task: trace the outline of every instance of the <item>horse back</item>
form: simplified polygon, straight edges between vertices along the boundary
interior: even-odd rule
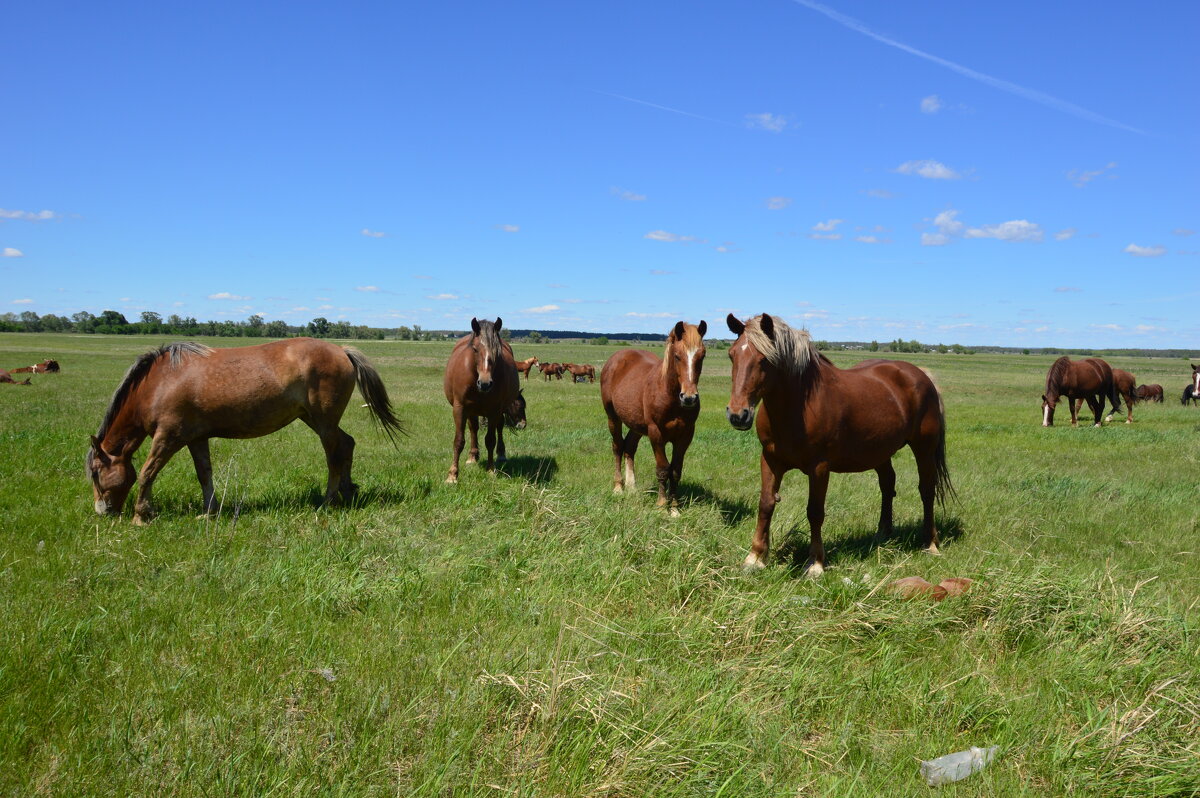
[[[940,427],[942,415],[941,399],[937,387],[926,371],[906,361],[870,359],[842,371],[831,366],[825,370],[824,385],[818,387],[807,404],[823,419],[837,419],[839,428],[856,430],[868,439],[893,440],[897,448],[920,433],[923,427]]]
[[[661,361],[650,351],[635,349],[623,349],[613,354],[603,365],[600,376],[602,402],[608,412],[613,413],[624,423],[632,428],[644,430],[648,421],[644,400],[661,367]]]

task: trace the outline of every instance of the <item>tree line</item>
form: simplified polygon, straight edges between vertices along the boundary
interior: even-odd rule
[[[324,338],[340,338],[370,340],[381,340],[388,336],[411,340],[430,340],[441,336],[423,331],[420,326],[393,328],[377,328],[318,317],[303,325],[293,325],[281,320],[266,321],[263,316],[255,314],[243,321],[227,320],[198,321],[195,317],[172,314],[166,317],[154,311],[142,311],[137,321],[129,321],[124,314],[114,310],[103,310],[98,316],[86,311],[80,311],[68,317],[54,314],[39,315],[32,311],[0,314],[0,332],[66,332],[88,334],[144,335],[251,337],[280,338],[302,335]]]

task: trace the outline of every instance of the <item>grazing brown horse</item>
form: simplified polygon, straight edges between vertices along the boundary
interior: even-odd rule
[[[816,577],[824,572],[825,556],[822,537],[829,474],[876,470],[882,499],[878,533],[881,537],[892,533],[892,510],[896,478],[891,456],[907,444],[912,449],[917,464],[926,552],[938,554],[938,532],[934,522],[934,503],[954,494],[945,455],[945,418],[940,394],[929,375],[905,361],[867,360],[843,371],[818,352],[806,331],[792,329],[777,317],[765,314],[742,322],[731,314],[726,318],[729,329],[738,337],[728,352],[732,362],[732,389],[726,415],[734,429],[747,430],[755,423],[761,446],[761,486],[757,524],[745,568],[764,568],[770,544],[770,525],[785,472],[800,469],[809,479],[807,511],[811,537],[805,576]]]
[[[1136,398],[1140,401],[1163,403],[1164,399],[1164,394],[1162,386],[1158,384],[1145,384],[1137,387],[1135,392]]]
[[[350,477],[355,440],[338,427],[356,383],[373,415],[393,442],[403,427],[392,411],[385,387],[377,372],[358,350],[308,338],[295,338],[247,347],[213,349],[192,342],[166,345],[140,356],[128,370],[114,394],[86,456],[87,471],[92,483],[97,514],[119,515],[136,479],[131,457],[148,436],[153,444],[137,479],[139,486],[134,508],[134,524],[146,524],[154,515],[150,497],[155,478],[172,456],[185,446],[190,450],[202,491],[205,514],[217,512],[209,450],[210,437],[251,439],[273,433],[299,418],[319,436],[327,457],[328,479],[324,502],[352,501],[356,488]]]
[[[471,441],[467,463],[477,463],[479,458],[478,432],[480,415],[486,420],[488,427],[485,439],[487,451],[487,472],[495,474],[493,451],[498,455],[497,462],[504,463],[506,458],[503,430],[505,424],[516,429],[525,428],[525,400],[520,390],[518,374],[510,345],[499,337],[503,321],[498,317],[494,322],[471,319],[472,332],[457,342],[447,363],[444,375],[444,393],[452,408],[455,427],[452,462],[446,482],[452,484],[458,482],[459,460],[464,444],[464,426],[469,426]]]
[[[18,382],[11,377],[10,372],[0,368],[0,384],[7,384],[30,385],[31,381],[28,377],[22,382]]]
[[[515,366],[518,372],[522,374],[527,381],[532,367],[538,364],[538,358],[535,356],[522,361],[515,362]]]
[[[1056,406],[1061,397],[1067,397],[1072,426],[1077,426],[1079,408],[1083,401],[1087,402],[1094,415],[1094,426],[1101,426],[1105,398],[1109,399],[1115,408],[1119,403],[1114,386],[1112,368],[1104,361],[1097,358],[1089,358],[1079,361],[1073,361],[1064,356],[1057,359],[1051,366],[1047,374],[1045,392],[1042,396],[1043,427],[1052,426]]]
[[[57,360],[49,359],[40,363],[30,366],[12,369],[10,373],[57,373],[61,370]]]
[[[577,382],[582,378],[586,377],[590,383],[594,383],[595,377],[595,367],[589,364],[563,364],[563,366],[572,376],[572,381]]]
[[[1131,373],[1121,369],[1112,368],[1114,393],[1116,401],[1105,421],[1112,421],[1114,415],[1121,410],[1120,399],[1125,399],[1127,410],[1126,424],[1133,423],[1133,405],[1137,400],[1136,387],[1136,377]]]
[[[538,365],[546,382],[553,378],[562,379],[563,365],[558,363],[542,363]]]
[[[695,424],[700,408],[698,385],[706,352],[703,340],[708,325],[702,320],[697,326],[678,321],[668,335],[663,359],[646,350],[625,349],[613,354],[601,368],[601,400],[608,419],[615,465],[613,492],[635,489],[634,457],[642,436],[649,438],[655,456],[658,485],[658,506],[670,505],[672,515],[678,515],[678,490],[684,457],[694,435]],[[672,445],[671,460],[667,460],[666,447],[668,443]],[[622,425],[629,433],[622,435]]]

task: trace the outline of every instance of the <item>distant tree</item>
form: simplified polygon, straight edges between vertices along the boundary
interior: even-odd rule
[[[531,343],[538,343],[544,341],[544,336],[539,332],[535,330],[531,330],[526,336],[526,340]]]
[[[38,332],[42,330],[41,322],[37,313],[32,311],[24,311],[20,314],[20,318],[23,330],[27,332]]]
[[[123,314],[114,310],[103,310],[98,320],[98,324],[105,325],[112,327],[123,326],[127,326],[128,322]]]
[[[96,317],[88,311],[79,311],[71,316],[77,332],[86,333],[93,333],[96,323]]]
[[[601,346],[608,345],[609,339],[605,336],[600,336],[591,339],[590,342],[591,344]]]
[[[41,317],[41,323],[43,331],[52,332],[61,332],[70,328],[70,320],[64,317],[61,317],[54,314],[47,314]]]
[[[1027,348],[1023,348],[1025,349],[1022,349],[1022,354],[1025,355],[1029,355],[1031,350]]]
[[[872,340],[868,346],[868,350],[876,353],[879,349],[879,345],[876,340]]]
[[[276,338],[283,338],[287,336],[288,332],[286,323],[281,320],[274,320],[265,325],[264,333],[267,337]]]
[[[316,317],[309,323],[307,327],[309,334],[315,337],[324,337],[328,336],[330,329],[330,323],[325,317]]]
[[[502,340],[507,341],[511,341],[511,330],[507,327],[503,327],[500,332],[500,336]]]
[[[254,314],[248,317],[244,331],[246,335],[254,337],[261,337],[264,332],[263,328],[264,322],[264,317],[258,314]]]

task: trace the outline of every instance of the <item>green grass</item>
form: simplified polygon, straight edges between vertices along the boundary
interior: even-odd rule
[[[201,499],[188,456],[176,457],[155,484],[160,517],[147,528],[94,516],[83,452],[125,367],[158,339],[0,334],[0,367],[56,357],[64,373],[34,377],[34,386],[0,388],[0,794],[178,795],[927,795],[917,761],[975,745],[1002,746],[989,768],[946,790],[952,795],[1193,795],[1200,791],[1200,549],[1197,493],[1200,411],[1177,403],[1190,370],[1184,361],[1124,359],[1111,362],[1167,389],[1165,405],[1137,405],[1135,425],[1042,429],[1038,397],[1051,356],[906,356],[932,371],[944,393],[949,426],[948,455],[960,501],[939,514],[944,557],[916,553],[920,514],[912,455],[898,453],[897,539],[871,546],[879,506],[874,474],[837,475],[831,481],[825,530],[831,570],[819,582],[798,579],[788,554],[807,545],[803,475],[788,475],[774,523],[775,565],[759,575],[741,573],[758,503],[758,440],[728,427],[722,411],[730,389],[725,352],[711,350],[701,385],[704,409],[685,468],[683,517],[672,519],[653,506],[654,472],[648,445],[638,455],[639,494],[611,495],[612,460],[597,385],[527,382],[529,429],[509,437],[509,477],[492,479],[472,465],[456,487],[444,485],[453,429],[440,384],[446,344],[366,343],[411,434],[392,450],[353,400],[343,425],[358,441],[354,473],[364,501],[349,510],[315,510],[326,476],[319,442],[302,424],[255,441],[213,441],[214,472],[224,510],[217,520],[197,520]],[[895,599],[882,587],[908,575],[977,579],[970,594],[938,604]],[[600,364],[616,347],[518,344],[517,355]]]

